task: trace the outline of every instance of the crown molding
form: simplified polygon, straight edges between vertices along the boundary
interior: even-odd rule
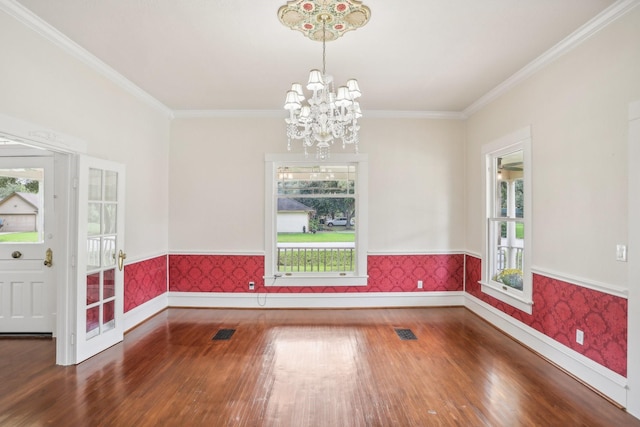
[[[484,95],[477,100],[463,111],[464,116],[468,117],[472,115],[545,67],[573,49],[619,18],[623,16],[640,4],[640,0],[618,0],[599,14],[561,41]]]
[[[164,114],[169,118],[173,118],[173,112],[169,108],[126,78],[82,47],[73,41],[29,10],[14,0],[0,0],[0,9],[21,23],[83,63],[87,65],[116,84],[135,97]]]

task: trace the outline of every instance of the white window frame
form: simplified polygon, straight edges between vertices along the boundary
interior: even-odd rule
[[[295,154],[265,154],[265,286],[367,286],[368,216],[367,210],[368,202],[368,159],[366,155],[360,154],[332,154],[330,159],[324,161]],[[277,256],[277,213],[275,208],[277,199],[275,178],[278,167],[283,166],[301,165],[306,166],[318,164],[320,162],[338,164],[357,163],[357,187],[355,204],[357,216],[355,223],[356,231],[356,267],[353,272],[340,273],[334,272],[295,273],[287,274],[279,273],[276,268]]]
[[[532,240],[531,214],[532,210],[531,149],[531,127],[527,126],[499,139],[487,144],[482,147],[482,156],[484,179],[484,214],[482,268],[482,272],[480,281],[482,292],[487,294],[528,314],[532,314],[532,276],[531,272]],[[515,289],[491,279],[491,264],[495,260],[491,255],[495,247],[494,242],[495,237],[490,234],[490,220],[493,216],[493,206],[495,199],[497,178],[493,167],[495,158],[520,150],[523,152],[524,207],[523,218],[525,234],[524,239],[523,282],[523,290]]]

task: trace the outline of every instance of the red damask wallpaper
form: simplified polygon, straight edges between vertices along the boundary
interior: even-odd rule
[[[466,291],[472,295],[596,362],[625,377],[627,373],[627,300],[625,299],[536,274],[533,275],[533,310],[531,316],[483,293],[478,282],[481,278],[481,259],[466,255]],[[584,345],[580,345],[575,342],[576,329],[584,330]]]
[[[167,292],[167,255],[157,257],[125,266],[124,275],[124,311],[126,312],[162,294]]]
[[[169,290],[184,292],[232,292],[315,293],[378,292],[397,292],[420,291],[417,287],[417,280],[423,280],[423,291],[463,291],[464,259],[463,254],[445,255],[385,255],[368,257],[368,266],[369,282],[368,286],[339,287],[324,286],[304,287],[265,287],[262,277],[264,273],[264,256],[214,255],[169,255]],[[247,285],[250,280],[256,283],[256,291],[249,291]]]

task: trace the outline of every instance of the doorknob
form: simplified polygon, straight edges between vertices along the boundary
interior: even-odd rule
[[[44,265],[48,267],[52,267],[52,252],[51,248],[48,248],[45,254],[45,256]]]
[[[125,253],[121,250],[120,249],[118,256],[118,267],[120,271],[122,271],[124,262],[124,259],[126,259],[126,253]]]
[[[22,255],[23,254],[19,251],[14,251],[13,253],[12,251],[12,255],[11,253],[12,258],[17,259],[21,257]]]

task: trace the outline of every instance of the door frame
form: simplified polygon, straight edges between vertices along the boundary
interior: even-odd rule
[[[77,209],[77,178],[78,156],[86,153],[86,143],[82,140],[50,129],[45,127],[2,114],[0,114],[0,136],[33,147],[41,148],[54,152],[54,184],[56,216],[55,226],[58,237],[55,250],[57,271],[55,277],[56,285],[55,289],[56,297],[54,321],[54,335],[56,339],[56,365],[75,365],[76,289],[77,230],[78,226]]]
[[[640,157],[640,99],[629,104],[628,163],[628,243],[629,250],[628,261],[628,276],[627,280],[629,293],[628,298],[628,324],[627,337],[628,341],[627,356],[627,411],[636,417],[640,418],[640,366],[630,361],[637,361],[640,356],[640,242],[640,185],[640,171],[637,167]]]

